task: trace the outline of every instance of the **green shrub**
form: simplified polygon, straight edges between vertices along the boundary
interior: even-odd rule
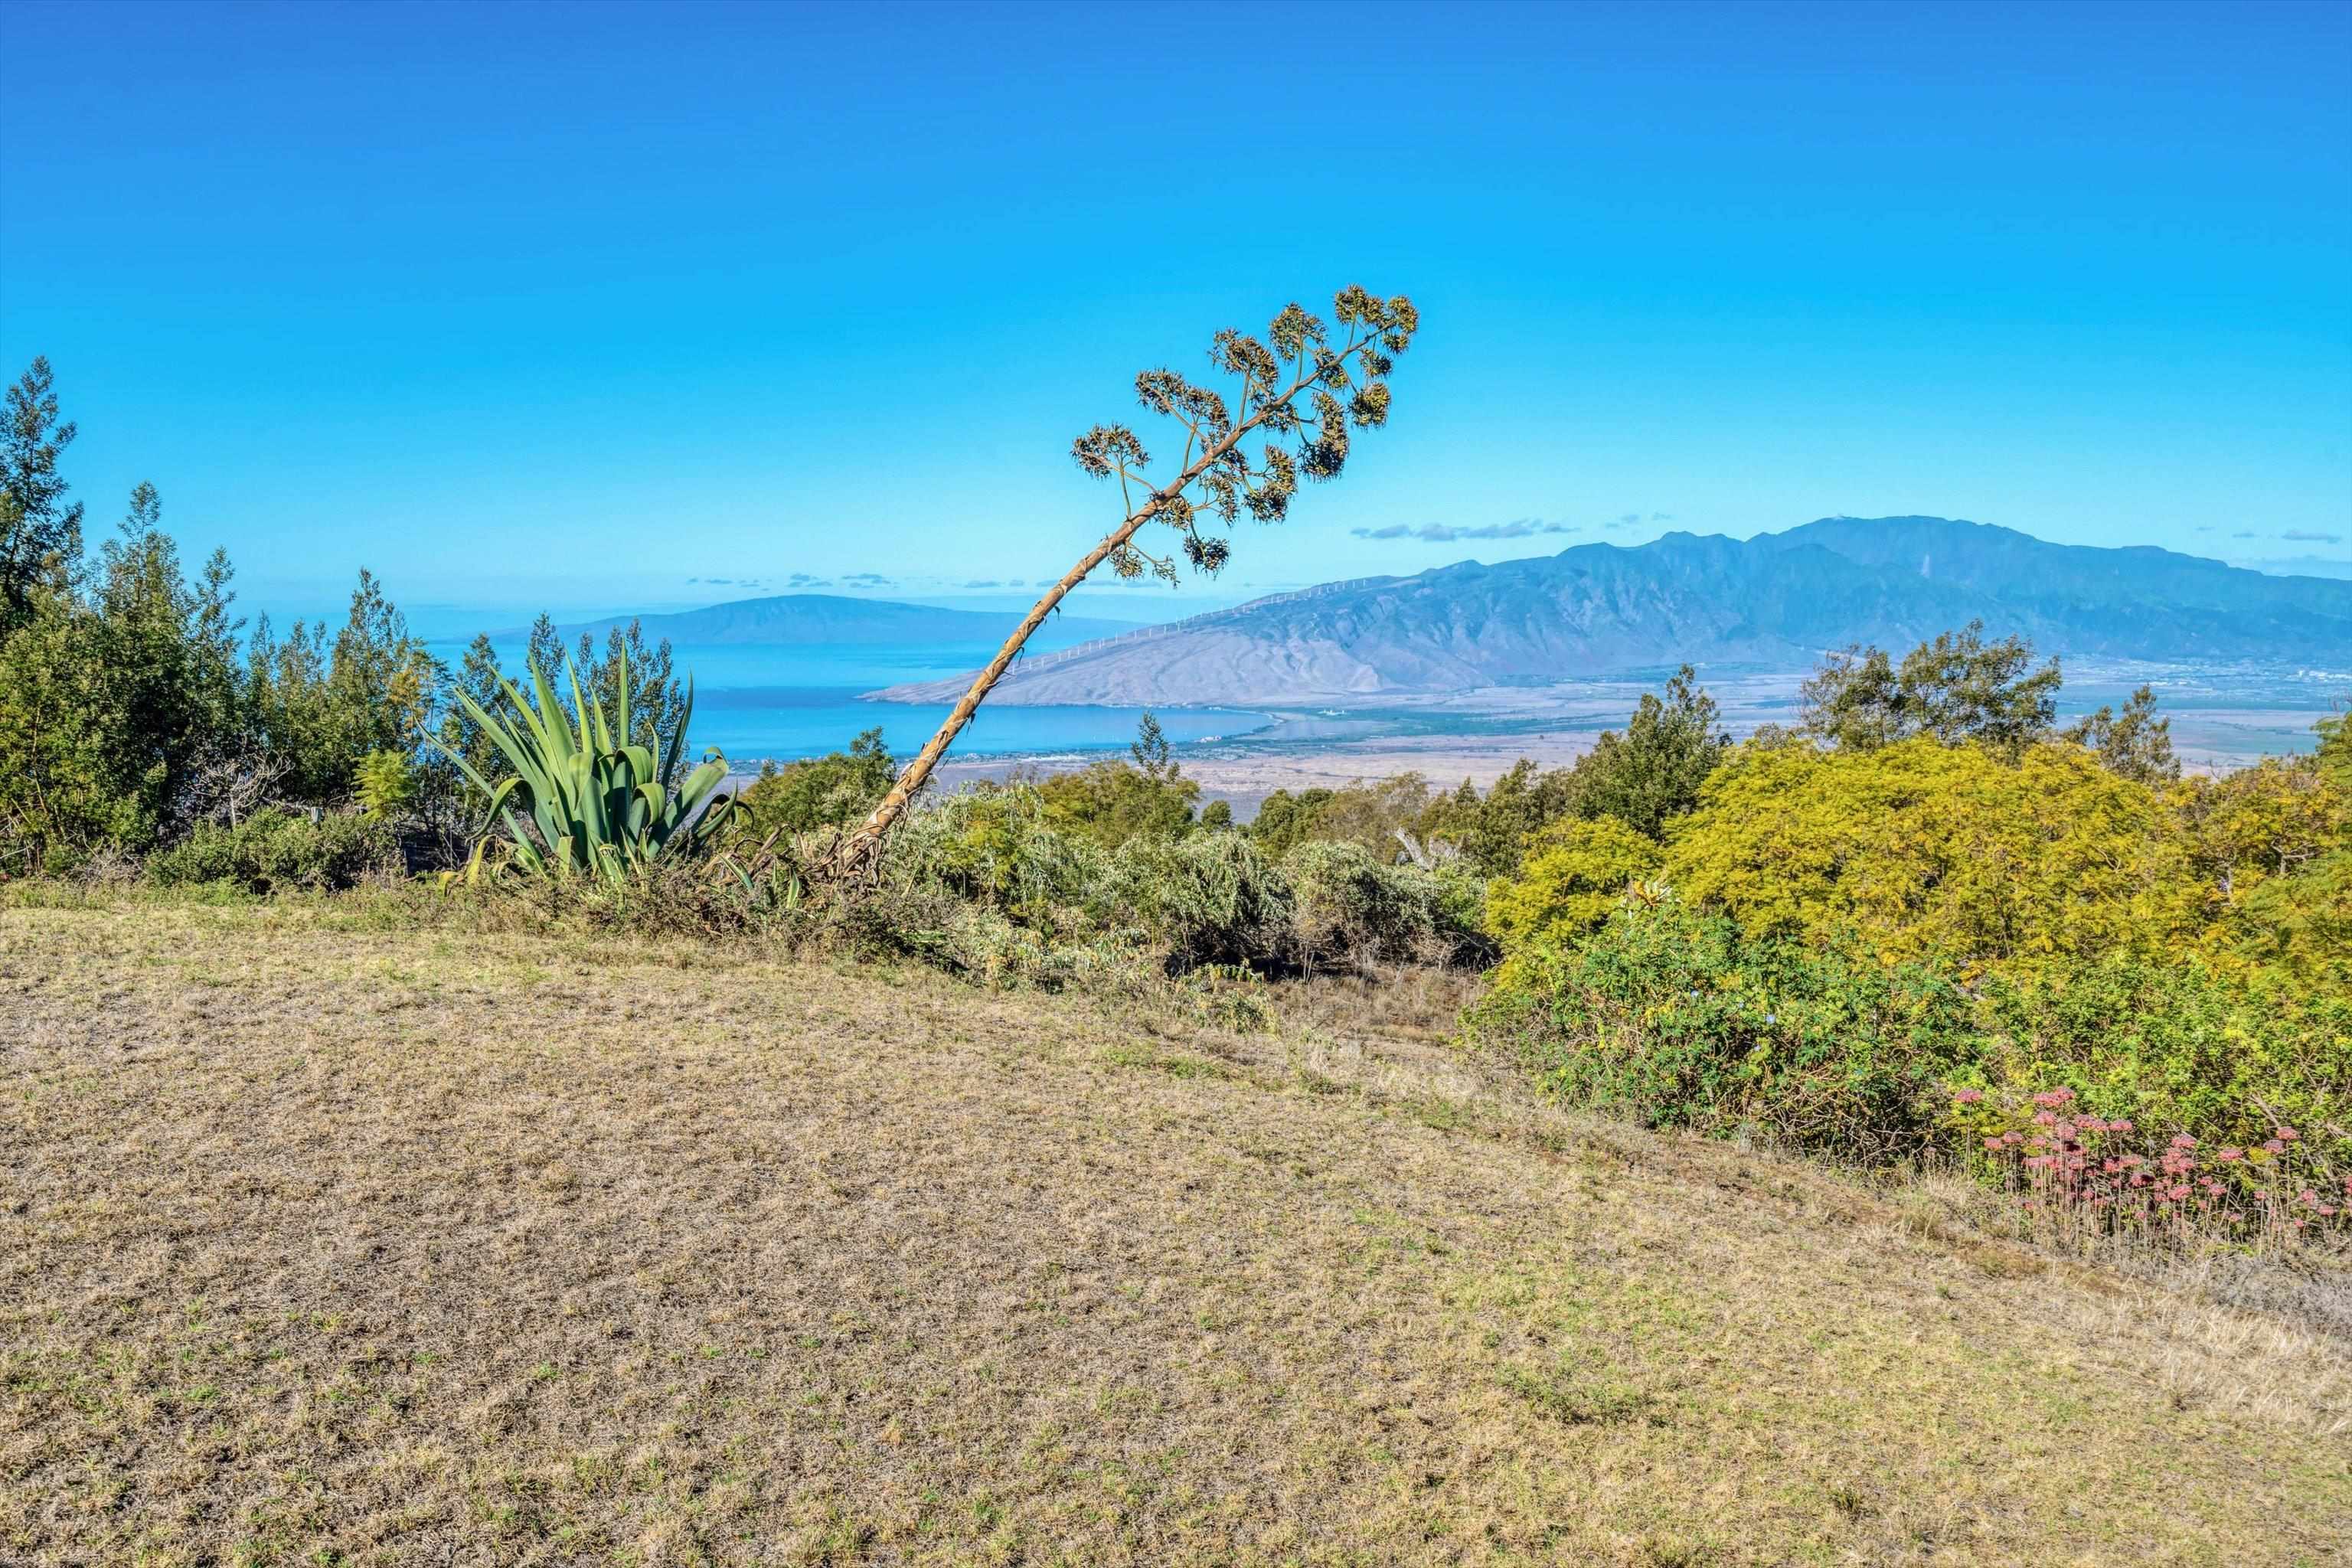
[[[1759,1133],[1785,1145],[1872,1159],[1920,1152],[1934,1140],[1945,1085],[1971,1062],[1976,1041],[1968,995],[1947,976],[1925,963],[1884,964],[1846,946],[1745,939],[1734,922],[1666,899],[1653,905],[1629,900],[1583,942],[1537,941],[1512,956],[1469,1021],[1475,1033],[1523,1054],[1548,1089],[1570,1102],[1626,1114],[1645,1124],[1723,1135]]]
[[[1048,934],[1081,935],[1108,912],[1104,895],[1108,856],[1094,843],[1050,826],[1047,812],[1034,786],[1024,782],[1007,785],[984,784],[966,790],[906,816],[885,843],[884,878],[903,889],[932,888],[979,904]]]
[[[1266,854],[1278,858],[1314,835],[1318,818],[1336,795],[1333,790],[1315,786],[1294,795],[1286,789],[1276,789],[1264,799],[1246,830]]]
[[[1960,972],[1931,959],[1888,963],[1856,937],[1822,941],[1744,933],[1735,921],[1667,898],[1654,904],[1628,899],[1588,938],[1533,941],[1515,950],[1469,1022],[1474,1034],[1523,1055],[1549,1089],[1569,1101],[1715,1135],[1761,1133],[1779,1142],[1869,1162],[1928,1152],[1969,1156],[1976,1130],[1952,1119],[1953,1090],[1972,1088],[2006,1105],[2066,1088],[2090,1114],[2129,1120],[2152,1147],[2179,1133],[2217,1145],[2254,1146],[2283,1121],[2303,1129],[2311,1156],[2344,1169],[2352,1159],[2352,1001],[2184,961],[2129,957],[2052,961],[2014,980],[1997,976],[1963,985]]]
[[[386,824],[358,816],[327,815],[314,822],[305,814],[268,807],[231,827],[204,822],[181,844],[150,858],[145,868],[150,879],[165,886],[228,882],[258,893],[291,890],[343,890],[353,887],[370,873],[397,871],[401,865],[397,837]]]
[[[897,764],[877,726],[855,736],[849,750],[784,764],[764,763],[757,780],[741,793],[738,803],[749,837],[761,839],[778,830],[792,835],[843,826],[866,816],[887,791],[896,775]]]
[[[1171,839],[1191,832],[1201,785],[1178,774],[1172,763],[1158,773],[1120,761],[1105,761],[1080,770],[1049,775],[1036,785],[1049,824],[1059,831],[1113,850],[1134,838]]]
[[[1034,784],[977,785],[908,815],[887,842],[882,879],[895,899],[877,908],[921,917],[901,944],[958,969],[1034,968],[1039,963],[1021,944],[1064,945],[1097,956],[1114,950],[1177,973],[1213,965],[1269,971],[1393,961],[1467,962],[1492,951],[1478,928],[1480,885],[1463,875],[1385,865],[1358,845],[1308,841],[1277,862],[1249,835],[1195,831],[1181,837],[1138,833],[1108,853],[1089,837],[1059,827],[1052,805]],[[986,919],[961,924],[944,913],[949,905],[974,906]]]
[[[2309,1154],[2352,1171],[2352,997],[2337,990],[2306,991],[2273,974],[2218,970],[2197,957],[2166,962],[2119,954],[1988,984],[1980,1010],[1986,1038],[1979,1073],[1969,1084],[2016,1097],[2063,1088],[2074,1089],[2084,1110],[2103,1118],[2123,1118],[2164,1137],[2184,1132],[2215,1145],[2256,1146],[2281,1122],[2302,1128]]]
[[[1132,838],[1120,848],[1108,868],[1108,896],[1114,907],[1167,951],[1170,968],[1189,969],[1204,964],[1265,966],[1283,961],[1289,943],[1296,904],[1290,885],[1278,868],[1246,837],[1235,833],[1203,833],[1181,840]]]
[[[1296,846],[1281,861],[1294,891],[1293,938],[1298,961],[1309,967],[1389,962],[1461,963],[1484,954],[1490,947],[1480,929],[1480,884],[1464,874],[1384,864],[1358,844],[1309,839]]]
[[[908,958],[991,989],[1124,991],[1150,967],[1143,955],[1113,938],[1045,931],[1019,921],[1005,910],[932,884],[887,879],[877,886],[834,890],[798,912],[796,936],[871,956]]]

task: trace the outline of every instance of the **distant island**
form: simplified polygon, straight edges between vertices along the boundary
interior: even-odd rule
[[[991,696],[996,704],[1280,706],[1544,685],[1678,664],[1791,670],[1811,666],[1824,650],[1863,641],[1899,650],[1979,617],[1992,635],[2023,634],[2044,654],[2118,660],[2265,662],[2352,669],[2352,582],[2264,574],[2147,546],[2114,549],[2053,544],[2006,528],[1934,517],[1839,518],[1741,541],[1675,531],[1637,548],[1588,543],[1549,556],[1328,584],[1028,658]],[[966,684],[962,677],[892,686],[866,695],[877,700],[921,704],[950,700]]]
[[[646,637],[683,645],[741,645],[852,647],[876,645],[962,644],[998,640],[1009,635],[1022,619],[1021,612],[961,610],[825,594],[795,594],[734,601],[684,612],[612,617],[557,628],[569,638],[584,633],[600,639],[611,627],[639,621]],[[1052,627],[1063,638],[1108,637],[1138,629],[1138,622],[1060,616]],[[519,630],[493,636],[520,637]]]

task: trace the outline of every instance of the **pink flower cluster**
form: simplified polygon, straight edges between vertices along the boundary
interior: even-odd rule
[[[2296,1129],[2280,1124],[2256,1152],[2231,1146],[2204,1156],[2195,1137],[2181,1132],[2151,1154],[2128,1142],[2136,1129],[2130,1119],[2105,1119],[2078,1110],[2074,1090],[2060,1089],[2033,1095],[2028,1124],[1981,1136],[1982,1155],[2000,1173],[2026,1212],[2062,1220],[2078,1231],[2184,1239],[2192,1229],[2284,1237],[2352,1212],[2352,1177],[2344,1177],[2342,1201],[2322,1197],[2318,1183],[2296,1179]],[[1984,1105],[1981,1089],[1957,1089],[1954,1102],[1965,1111]]]

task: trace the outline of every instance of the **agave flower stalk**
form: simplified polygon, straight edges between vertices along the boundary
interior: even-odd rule
[[[1418,312],[1406,297],[1381,298],[1352,285],[1336,295],[1333,313],[1347,335],[1336,347],[1323,321],[1293,302],[1273,319],[1265,343],[1229,329],[1216,333],[1209,356],[1218,372],[1240,377],[1238,412],[1220,394],[1163,368],[1141,372],[1134,384],[1141,406],[1181,423],[1188,436],[1175,475],[1156,486],[1148,476],[1152,460],[1136,435],[1123,425],[1097,425],[1075,439],[1071,456],[1089,477],[1118,479],[1126,510],[1123,520],[1042,595],[864,823],[835,847],[831,868],[844,876],[868,867],[879,844],[1032,636],[1074,588],[1107,560],[1122,578],[1151,573],[1173,584],[1178,574],[1173,556],[1155,556],[1134,542],[1146,524],[1158,522],[1181,533],[1182,553],[1195,570],[1213,574],[1226,563],[1230,540],[1203,527],[1212,518],[1230,527],[1244,510],[1261,523],[1284,518],[1301,473],[1313,481],[1337,478],[1349,454],[1349,428],[1385,425],[1391,403],[1387,376],[1418,329]],[[1259,433],[1271,437],[1255,458],[1244,448],[1245,438]]]

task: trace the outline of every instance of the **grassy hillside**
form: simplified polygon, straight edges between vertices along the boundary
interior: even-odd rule
[[[1241,1037],[958,988],[939,978],[667,948],[368,928],[309,907],[0,908],[0,1140],[9,1238],[0,1259],[0,1558],[14,1563],[2326,1563],[2352,1536],[2352,1363],[2296,1332],[1940,1226],[1809,1167],[1556,1116],[1431,1041],[1444,998],[1305,996],[1274,1034]]]

